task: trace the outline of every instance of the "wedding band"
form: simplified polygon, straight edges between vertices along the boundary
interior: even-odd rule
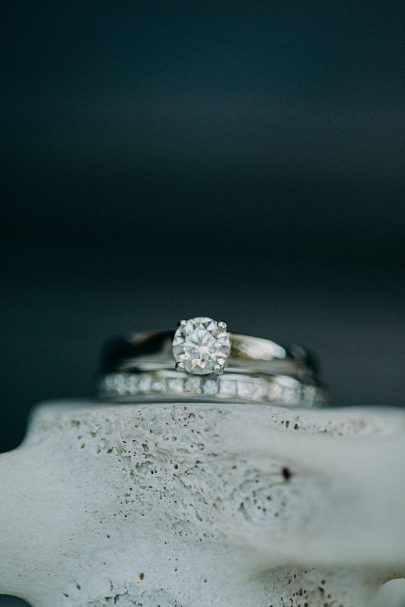
[[[100,395],[103,399],[125,402],[189,398],[216,400],[230,400],[318,406],[324,403],[324,395],[318,380],[317,364],[312,354],[298,346],[287,348],[267,339],[228,333],[226,324],[207,317],[198,317],[180,322],[176,331],[138,333],[111,341],[104,352],[101,368],[103,375],[100,387]]]
[[[305,383],[288,376],[252,376],[245,374],[230,374],[226,373],[214,379],[208,377],[192,376],[186,377],[181,373],[174,371],[154,371],[137,374],[125,373],[108,374],[102,379],[99,395],[102,400],[125,403],[138,402],[149,402],[191,400],[202,400],[206,402],[229,400],[233,402],[250,402],[271,403],[283,405],[297,405],[309,407],[322,406],[325,402],[324,394],[320,387],[314,384]]]

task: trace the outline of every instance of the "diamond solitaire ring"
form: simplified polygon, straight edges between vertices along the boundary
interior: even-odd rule
[[[225,322],[206,317],[197,317],[180,321],[175,331],[136,333],[124,338],[115,339],[107,345],[102,360],[102,378],[99,396],[105,400],[133,402],[164,400],[231,400],[235,402],[271,402],[287,405],[316,406],[324,403],[323,392],[318,381],[317,367],[314,357],[309,352],[298,346],[287,348],[267,339],[229,333]]]
[[[185,371],[190,374],[194,375],[205,375],[214,373],[219,374],[224,371],[225,364],[230,354],[231,346],[231,342],[226,323],[222,321],[218,322],[212,319],[205,317],[199,317],[180,321],[179,326],[174,335],[172,348],[174,357],[177,362],[176,369]]]

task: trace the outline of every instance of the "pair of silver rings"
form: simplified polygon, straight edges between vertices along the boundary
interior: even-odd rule
[[[318,378],[318,368],[315,357],[308,351],[298,346],[287,348],[270,340],[230,333],[225,323],[204,316],[180,321],[176,330],[156,332],[137,333],[111,341],[104,350],[101,367],[102,375],[99,392],[100,398],[105,401],[124,402],[192,401],[197,400],[266,403],[312,407],[325,404],[325,395]]]

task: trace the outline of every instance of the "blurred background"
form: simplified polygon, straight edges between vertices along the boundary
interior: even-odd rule
[[[15,448],[23,438],[29,409],[41,400],[93,395],[99,348],[106,337],[129,330],[174,327],[179,318],[206,314],[227,320],[231,330],[307,345],[319,353],[333,405],[405,405],[405,286],[403,277],[405,214],[405,110],[404,47],[405,5],[401,2],[181,2],[140,1],[36,2],[15,0],[1,2],[1,150],[2,184],[0,238],[2,393],[0,409],[0,452]],[[3,598],[2,606],[15,604]]]
[[[14,448],[22,438],[29,407],[44,399],[92,394],[99,348],[105,337],[129,330],[173,327],[179,318],[204,314],[226,319],[233,330],[306,345],[319,353],[333,404],[402,405],[405,401],[405,286],[404,282],[405,180],[405,7],[403,3],[253,2],[32,2],[19,0],[1,3],[2,107],[1,307],[3,367],[0,430],[0,451]]]

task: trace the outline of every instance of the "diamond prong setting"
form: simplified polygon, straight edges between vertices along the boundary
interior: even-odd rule
[[[191,375],[198,375],[221,374],[224,370],[225,365],[230,353],[230,336],[228,332],[226,323],[222,321],[218,322],[208,317],[196,317],[194,318],[180,321],[179,325],[174,335],[172,347],[174,357],[177,363],[176,369],[182,370]]]

